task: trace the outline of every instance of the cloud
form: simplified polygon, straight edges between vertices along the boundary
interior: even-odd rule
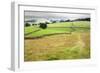
[[[73,20],[79,18],[90,18],[90,14],[80,13],[82,14],[78,13],[66,13],[68,12],[64,13],[59,13],[49,12],[45,12],[31,11],[25,11],[25,20],[34,19],[42,18],[49,19],[68,19]]]

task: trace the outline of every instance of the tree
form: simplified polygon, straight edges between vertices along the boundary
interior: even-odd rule
[[[28,23],[25,24],[26,28],[27,27],[31,25]]]
[[[47,28],[47,24],[45,23],[40,23],[40,26],[39,27],[43,29],[46,29]]]
[[[38,24],[33,23],[32,26],[36,26]]]

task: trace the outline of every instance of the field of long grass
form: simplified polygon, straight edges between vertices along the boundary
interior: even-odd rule
[[[81,21],[77,22],[65,22],[49,24],[48,23],[48,27],[46,29],[42,29],[37,26],[33,26],[25,27],[25,31],[24,29],[25,34],[25,38],[24,53],[24,61],[38,61],[51,60],[55,60],[72,59],[86,59],[90,58],[90,22],[86,21]],[[40,38],[30,39],[26,39],[26,37],[30,38],[31,37],[39,37],[40,35]],[[80,27],[82,28],[79,28]]]

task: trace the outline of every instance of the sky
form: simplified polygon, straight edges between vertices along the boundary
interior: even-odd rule
[[[68,19],[72,20],[80,18],[90,18],[90,14],[82,13],[66,13],[68,12],[64,13],[61,13],[57,12],[59,13],[51,12],[45,12],[31,11],[25,11],[24,15],[25,19],[25,21],[30,20],[38,19],[42,18],[50,20],[63,20],[61,19],[65,20],[69,20]]]

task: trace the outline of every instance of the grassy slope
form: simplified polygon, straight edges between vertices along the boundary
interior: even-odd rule
[[[48,27],[69,27],[73,25],[75,26],[82,27],[89,27],[90,25],[89,26],[90,22],[86,21],[78,21],[74,22],[60,22],[62,23],[57,22],[59,23],[49,24]]]
[[[72,29],[70,28],[66,28],[67,27],[71,27],[73,23],[73,26],[80,27],[89,27],[89,25],[90,27],[89,22],[85,21],[82,21],[78,22],[64,22],[51,24],[48,24],[48,28],[43,30],[44,29],[41,29],[37,27],[32,26],[30,27],[25,27],[25,34],[27,33],[34,32],[28,35],[24,35],[26,36],[24,37],[33,37],[40,36],[48,34],[59,33],[68,33],[72,31]],[[85,29],[81,28],[79,29],[75,28],[75,30],[79,31],[80,29],[83,30]],[[35,32],[33,31],[37,30],[40,29],[40,31]],[[57,28],[51,28],[53,27],[59,27]],[[65,28],[63,28],[64,26]]]
[[[40,31],[27,35],[26,37],[34,37],[41,36],[49,34],[60,33],[69,33],[70,29],[68,28],[48,28],[43,30],[42,28]]]

